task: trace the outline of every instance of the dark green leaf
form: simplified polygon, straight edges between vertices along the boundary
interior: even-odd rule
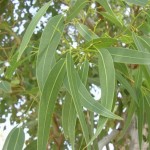
[[[19,50],[18,60],[19,60],[22,54],[27,46],[27,43],[28,45],[30,39],[37,24],[41,18],[45,13],[49,6],[51,2],[50,0],[48,3],[47,3],[42,7],[41,8],[34,17],[30,23],[27,29],[26,30],[26,31],[23,37],[22,42],[20,46],[18,52]]]
[[[64,78],[65,72],[65,64],[64,60],[60,60],[53,68],[49,74],[47,79],[43,88],[42,94],[39,106],[38,123],[38,150],[46,149],[46,145],[49,137],[50,126],[51,124],[51,120],[54,108],[56,99],[57,99],[57,95],[59,91],[60,87],[62,84]]]
[[[68,53],[66,62],[67,74],[68,82],[70,93],[72,97],[75,107],[76,111],[78,115],[81,126],[84,136],[86,143],[90,142],[89,141],[89,133],[87,125],[85,119],[82,108],[81,104],[79,100],[80,97],[79,96],[77,81],[76,74],[76,70],[75,72],[73,61],[70,54],[69,55]]]
[[[67,20],[68,21],[72,20],[73,18],[77,16],[80,11],[86,6],[89,1],[87,0],[77,0],[73,6],[74,7],[71,7],[68,13]]]
[[[135,50],[124,48],[117,48],[113,47],[111,48],[107,48],[110,53],[111,54],[114,61],[115,62],[125,63],[130,64],[150,64],[150,53],[143,52],[139,52]]]
[[[55,55],[56,51],[56,49],[60,41],[61,36],[64,28],[64,17],[62,15],[58,15],[50,19],[45,28],[41,38],[40,43],[38,55],[37,62],[36,73],[39,86],[40,90],[42,91],[44,85],[50,71],[54,64]]]
[[[24,142],[25,138],[25,136],[24,132],[22,128],[15,128],[17,127],[13,128],[9,134],[8,135],[5,141],[3,148],[3,150],[19,150],[23,149]]]

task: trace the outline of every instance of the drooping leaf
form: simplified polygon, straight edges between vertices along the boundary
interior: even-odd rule
[[[0,89],[5,92],[7,93],[11,92],[11,84],[9,82],[5,81],[0,81]]]
[[[69,138],[68,125],[69,121],[68,123],[69,113],[71,102],[71,97],[69,93],[67,93],[65,97],[65,98],[62,109],[62,125],[65,138],[68,139]]]
[[[87,90],[83,83],[82,82],[77,74],[76,75],[77,80],[78,78],[77,82],[80,99],[80,103],[81,101],[82,106],[93,112],[97,113],[105,117],[116,119],[122,120],[122,118],[114,114],[104,106],[100,103],[99,102],[94,100],[94,99],[91,95]],[[65,80],[65,86],[69,92],[70,93],[69,87],[68,83],[69,84],[67,80]]]
[[[42,34],[42,37],[41,37],[39,49],[37,61],[36,73],[37,79],[39,86],[40,90],[42,91],[44,85],[50,71],[54,64],[55,55],[56,51],[56,49],[60,41],[61,35],[63,31],[64,27],[64,17],[62,15],[58,15],[50,19]]]
[[[135,86],[138,99],[139,107],[137,107],[137,125],[138,130],[139,146],[141,150],[142,144],[143,136],[142,132],[143,133],[144,117],[144,98],[141,90],[142,80],[142,70],[140,66],[138,69],[138,71],[135,78]]]
[[[30,23],[27,29],[26,30],[25,34],[24,35],[20,46],[18,51],[19,53],[17,60],[19,60],[22,54],[26,48],[28,43],[29,43],[30,39],[37,24],[41,18],[45,13],[49,6],[51,2],[50,0],[48,3],[47,3],[42,7],[40,9],[34,17]]]
[[[138,50],[142,52],[146,50],[144,48],[140,41],[139,37],[134,33],[132,33],[132,36],[136,46]]]
[[[143,131],[144,117],[144,100],[143,95],[141,91],[137,89],[138,95],[139,108],[138,106],[137,109],[137,124],[138,128],[137,126],[138,130],[138,134],[139,144],[140,150],[141,150],[143,137]]]
[[[116,77],[119,82],[125,87],[123,88],[127,88],[126,89],[130,94],[133,99],[136,103],[138,106],[137,94],[136,96],[135,88],[133,88],[127,80],[118,72],[116,72]]]
[[[72,20],[73,18],[77,16],[80,11],[86,6],[89,1],[87,0],[77,0],[75,3],[70,9],[68,13],[67,20],[68,21]]]
[[[104,106],[110,110],[112,109],[113,100],[115,87],[115,71],[113,61],[111,56],[109,52],[105,49],[100,49],[99,52],[99,59],[98,66],[100,78],[101,90],[102,94],[101,95],[101,102],[103,106]]]
[[[135,5],[144,6],[147,4],[148,0],[126,0],[126,2],[130,3]]]
[[[95,0],[99,3],[100,3],[101,7],[102,5],[106,11],[106,13],[101,13],[101,14],[115,24],[120,27],[122,27],[122,23],[120,21],[116,16],[110,6],[107,0],[103,1],[99,0]]]
[[[68,125],[68,129],[69,137],[71,142],[72,150],[76,149],[75,148],[75,131],[76,123],[77,115],[74,103],[73,104],[73,99],[71,99],[71,101],[69,111]]]
[[[100,79],[101,91],[101,104],[109,110],[111,111],[112,110],[114,94],[115,86],[115,71],[113,61],[111,56],[107,49],[100,49],[98,55],[98,66]],[[98,123],[98,128],[97,126],[96,132],[88,144],[88,145],[92,143],[97,137],[100,134],[108,119],[103,117],[101,117]],[[97,50],[97,47],[96,48]]]
[[[67,54],[66,67],[67,71],[67,75],[69,87],[70,93],[72,97],[76,111],[78,115],[81,126],[83,133],[86,143],[90,142],[89,141],[89,133],[87,125],[85,119],[82,108],[81,104],[79,100],[80,97],[79,96],[77,81],[76,74],[76,70],[75,72],[73,61],[70,54]]]
[[[65,99],[64,106],[63,104],[62,117],[62,125],[65,137],[67,139],[69,138],[71,143],[72,149],[74,149],[75,137],[75,132],[76,120],[77,116],[75,108],[71,95],[68,93],[67,92]]]
[[[55,104],[56,98],[57,100],[57,95],[59,91],[61,85],[63,81],[65,73],[65,62],[64,60],[60,60],[53,68],[49,74],[44,86],[43,89],[41,97],[39,106],[38,121],[38,138],[37,149],[39,150],[44,149],[42,150],[46,149],[46,146],[49,136],[50,127],[51,123],[51,119],[53,112]]]
[[[79,75],[81,80],[84,85],[86,85],[87,80],[88,76],[89,67],[89,63],[87,59],[83,62],[83,63],[80,70],[79,71]]]
[[[24,144],[25,136],[24,132],[22,128],[15,128],[17,127],[13,128],[9,134],[8,135],[6,139],[2,150],[20,150],[22,149]]]
[[[118,140],[122,139],[126,133],[130,125],[131,125],[132,119],[136,109],[136,105],[134,101],[131,101],[130,105],[128,106],[128,110],[127,117],[125,121],[125,123],[121,132]]]
[[[90,30],[87,26],[79,23],[79,24],[76,25],[78,31],[85,40],[90,41],[94,39],[97,39],[98,37],[95,33]]]
[[[123,63],[132,64],[150,64],[150,53],[144,52],[140,52],[135,50],[124,48],[117,48],[113,47],[111,48],[107,48],[107,49],[110,53],[111,54],[114,61],[115,62]]]

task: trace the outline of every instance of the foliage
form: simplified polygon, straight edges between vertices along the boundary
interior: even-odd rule
[[[133,140],[128,130],[134,123],[138,131],[139,146],[142,150],[144,142],[150,143],[150,121],[149,117],[150,109],[150,43],[150,21],[149,8],[150,4],[148,0],[106,1],[95,0],[90,1],[86,0],[44,1],[18,1],[18,4],[13,1],[2,1],[0,4],[3,9],[0,12],[0,39],[1,45],[0,50],[1,54],[0,69],[0,87],[1,91],[0,108],[0,121],[4,122],[8,115],[11,114],[11,123],[18,123],[21,127],[12,129],[5,142],[4,149],[10,146],[12,142],[21,143],[16,146],[18,150],[23,146],[24,137],[23,133],[23,129],[27,127],[30,138],[25,141],[25,149],[67,149],[70,145],[72,149],[98,149],[99,145],[103,144],[101,139],[108,135],[108,141],[105,145],[112,143],[116,149],[123,147],[128,150],[132,143],[127,143],[129,139]],[[111,136],[109,138],[108,130],[118,131],[115,141]],[[97,101],[93,90],[98,91],[98,88],[101,94]],[[32,17],[32,12],[34,9],[39,11]],[[142,133],[146,125],[147,134]],[[17,137],[15,142],[13,137]],[[132,121],[136,118],[135,122]]]

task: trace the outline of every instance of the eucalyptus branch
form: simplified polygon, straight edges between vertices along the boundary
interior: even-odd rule
[[[110,133],[110,134],[106,136],[101,140],[98,142],[98,146],[99,150],[100,150],[112,140],[114,139],[119,132],[119,130],[115,129]]]

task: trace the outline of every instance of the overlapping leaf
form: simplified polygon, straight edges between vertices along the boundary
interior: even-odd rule
[[[56,49],[60,41],[61,35],[63,31],[64,27],[64,19],[62,15],[58,15],[50,19],[42,34],[42,37],[41,37],[39,49],[37,61],[36,73],[39,86],[40,90],[42,91],[44,85],[49,73],[51,69],[54,64],[55,59],[55,55]]]
[[[70,21],[71,20],[78,15],[79,12],[86,6],[89,1],[87,0],[77,0],[73,6],[74,7],[70,8],[69,13],[68,11],[67,21]]]
[[[25,138],[25,136],[24,132],[22,128],[15,128],[17,127],[13,128],[9,134],[8,135],[6,139],[2,150],[19,150],[23,149],[24,142]]]
[[[107,49],[100,49],[98,55],[99,60],[98,63],[99,74],[100,78],[101,90],[102,95],[101,96],[101,101],[102,105],[106,107],[107,109],[111,111],[112,109],[114,95],[115,85],[115,71],[113,61],[111,56]],[[88,144],[88,145],[92,143],[97,137],[100,133],[105,125],[108,119],[103,117],[99,120],[98,124],[98,128],[97,126],[96,132]],[[97,50],[97,47],[96,48]]]
[[[111,48],[107,48],[107,49],[110,53],[112,56],[114,62],[124,63],[131,64],[150,64],[150,53],[144,52],[140,52],[135,50],[124,48],[113,47]]]
[[[100,11],[100,13],[105,17],[106,17],[106,19],[110,20],[110,21],[120,27],[122,27],[122,23],[121,22],[116,16],[108,3],[108,1],[107,0],[103,1],[99,0],[95,0],[102,5],[106,11],[106,12],[101,13]]]
[[[30,23],[27,29],[26,30],[25,34],[24,35],[20,46],[18,52],[19,52],[18,56],[18,60],[19,60],[22,54],[27,46],[27,45],[29,42],[35,28],[37,24],[41,18],[45,13],[49,6],[51,2],[50,0],[48,3],[47,3],[42,7],[41,8],[36,14]]]
[[[67,57],[66,64],[67,74],[68,82],[70,93],[72,97],[76,111],[78,115],[81,126],[83,133],[86,143],[90,142],[89,141],[89,133],[87,125],[85,119],[82,108],[81,104],[79,100],[80,97],[79,96],[77,81],[76,77],[76,73],[74,67],[73,61],[70,54],[68,54]]]
[[[5,92],[7,93],[11,92],[11,84],[9,82],[5,81],[0,81],[0,89]]]
[[[98,37],[95,33],[90,30],[87,26],[79,23],[79,24],[76,25],[78,32],[83,36],[85,40],[90,41],[94,39],[97,39]]]
[[[53,112],[55,104],[56,98],[57,100],[57,95],[59,91],[61,85],[63,81],[65,73],[65,62],[64,60],[60,60],[53,68],[49,74],[43,89],[42,94],[40,101],[39,107],[38,122],[38,150],[45,149],[46,149],[46,145],[49,137],[49,133],[50,129],[51,119]]]
[[[148,0],[127,0],[125,1],[135,5],[144,6],[147,4]]]

